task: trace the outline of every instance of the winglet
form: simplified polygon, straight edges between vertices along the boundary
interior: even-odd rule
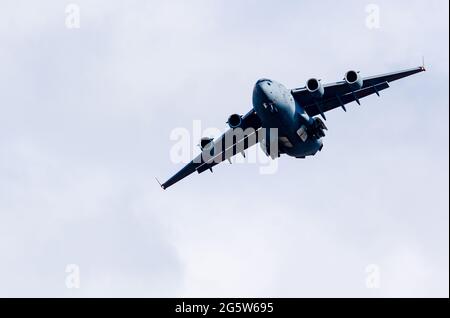
[[[155,177],[156,180],[162,189],[165,190],[166,189],[164,185],[160,183],[160,181]]]
[[[425,64],[425,58],[426,57],[422,56],[422,68],[421,66],[422,71],[426,71],[427,70]]]

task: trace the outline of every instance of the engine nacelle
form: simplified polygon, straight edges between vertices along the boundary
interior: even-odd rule
[[[227,124],[228,124],[230,128],[234,129],[240,127],[242,123],[242,116],[238,114],[232,114],[228,119]]]
[[[328,130],[327,126],[325,124],[320,118],[316,117],[315,119],[314,117],[314,122],[311,128],[312,131],[318,138],[322,138],[326,136],[325,133],[326,130]]]
[[[200,141],[200,143],[199,145],[202,151],[211,147],[212,145],[213,147],[213,140],[215,139],[207,137],[203,137]]]
[[[363,86],[363,80],[361,76],[358,72],[352,70],[348,72],[347,72],[344,79],[349,86],[351,87],[351,89],[355,91],[361,89]]]
[[[311,94],[314,98],[319,98],[323,97],[324,93],[325,93],[324,88],[320,80],[313,78],[307,81],[306,87],[307,89]]]

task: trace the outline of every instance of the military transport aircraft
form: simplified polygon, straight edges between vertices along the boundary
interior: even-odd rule
[[[303,158],[314,155],[323,149],[322,139],[325,135],[326,112],[338,108],[348,111],[345,105],[354,102],[360,105],[362,98],[374,94],[380,95],[380,91],[388,88],[390,82],[425,71],[425,66],[376,76],[364,78],[356,71],[348,71],[342,81],[323,85],[321,80],[313,78],[308,80],[304,88],[288,89],[278,82],[268,79],[259,79],[255,85],[253,92],[253,109],[243,116],[236,114],[231,115],[228,119],[229,130],[216,140],[209,138],[202,138],[199,145],[202,153],[193,160],[166,182],[159,185],[166,189],[196,171],[200,173],[210,170],[216,165],[240,153],[245,156],[245,150],[259,142],[266,155],[274,159],[284,154],[297,158]]]

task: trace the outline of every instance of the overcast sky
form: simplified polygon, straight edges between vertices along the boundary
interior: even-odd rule
[[[255,297],[376,297],[449,296],[449,30],[448,1],[374,1],[380,10],[379,29],[366,27],[368,1],[173,1],[74,1],[80,9],[80,28],[66,28],[65,1],[0,1],[0,296],[52,296]],[[378,98],[373,96],[363,100],[363,106],[351,105],[347,114],[339,109],[327,114],[329,131],[321,153],[304,161],[282,156],[276,174],[261,175],[257,164],[218,166],[213,173],[195,174],[164,193],[153,178],[166,179],[181,167],[170,161],[171,133],[177,126],[191,129],[193,120],[202,120],[202,126],[224,129],[229,114],[250,111],[252,88],[258,78],[269,77],[290,87],[301,87],[312,76],[327,82],[341,80],[348,69],[357,69],[365,76],[419,66],[424,54],[429,71],[394,83]],[[67,288],[67,264],[75,264],[80,272],[80,288]],[[376,284],[367,284],[370,275],[376,273]]]

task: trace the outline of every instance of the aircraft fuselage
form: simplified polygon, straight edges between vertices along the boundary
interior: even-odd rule
[[[307,139],[303,141],[300,135],[302,129],[309,130],[314,124],[314,119],[309,116],[302,107],[296,102],[291,93],[285,86],[272,80],[266,79],[261,79],[255,85],[253,93],[253,107],[260,118],[262,123],[262,127],[267,129],[274,128],[278,128],[279,146],[280,152],[296,158],[301,158],[314,155],[323,148],[322,139],[310,133],[307,134]]]

